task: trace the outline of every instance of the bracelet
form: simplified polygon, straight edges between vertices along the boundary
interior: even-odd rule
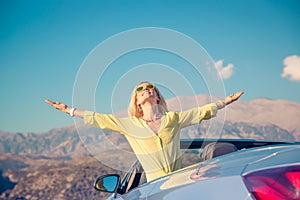
[[[74,117],[74,110],[75,112],[76,108],[71,108],[70,112],[70,116],[73,117]]]
[[[227,104],[223,101],[220,100],[216,102],[217,108],[220,109],[224,108],[226,105]]]

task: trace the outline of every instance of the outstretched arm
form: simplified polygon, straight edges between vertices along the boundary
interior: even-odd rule
[[[84,110],[80,110],[73,108],[68,107],[67,105],[59,102],[54,102],[48,99],[44,101],[47,103],[58,110],[59,110],[72,116],[72,117],[74,116],[82,118],[84,117]]]

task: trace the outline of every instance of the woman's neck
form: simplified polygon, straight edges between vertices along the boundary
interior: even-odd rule
[[[143,112],[143,114],[142,119],[146,121],[155,121],[161,118],[163,114],[161,110],[159,105],[157,104],[146,103],[142,105],[141,105]]]

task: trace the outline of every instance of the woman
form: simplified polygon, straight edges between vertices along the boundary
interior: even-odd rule
[[[216,116],[218,110],[239,99],[243,92],[238,92],[225,98],[225,101],[219,101],[203,106],[180,112],[171,112],[167,110],[166,102],[155,85],[149,82],[140,82],[135,88],[132,94],[129,109],[129,117],[123,118],[118,118],[110,114],[103,114],[71,108],[64,104],[47,100],[45,101],[55,108],[72,116],[83,118],[85,123],[102,129],[106,129],[116,131],[124,134],[140,162],[146,173],[147,181],[149,181],[172,172],[181,168],[180,149],[180,129],[192,125],[200,123],[203,120],[209,119]]]

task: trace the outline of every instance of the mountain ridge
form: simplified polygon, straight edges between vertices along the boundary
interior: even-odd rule
[[[12,132],[0,131],[0,183],[4,183],[0,192],[0,199],[63,199],[99,199],[107,197],[106,194],[95,191],[92,187],[93,182],[98,175],[110,173],[125,173],[132,161],[122,154],[132,151],[124,136],[115,132],[100,130],[79,122],[75,125],[74,123],[63,127],[54,128],[48,131],[35,133],[31,132]],[[300,122],[300,104],[288,101],[263,99],[257,99],[249,101],[240,100],[219,111],[218,116],[210,120],[205,120],[201,124],[182,129],[181,138],[219,138],[244,138],[260,140],[277,140],[291,142],[300,140],[300,128],[297,122]],[[171,111],[188,109],[198,105],[203,105],[217,100],[206,95],[199,95],[194,97],[178,97],[166,101]],[[184,157],[186,165],[200,161],[197,153],[191,153]],[[117,164],[118,168],[108,167],[99,157],[108,159]],[[209,130],[212,125],[220,126],[222,132],[216,133]],[[115,152],[111,155],[110,144],[122,151],[120,155]],[[119,116],[126,116],[127,112],[123,111],[115,114]],[[102,152],[101,149],[108,149]]]

